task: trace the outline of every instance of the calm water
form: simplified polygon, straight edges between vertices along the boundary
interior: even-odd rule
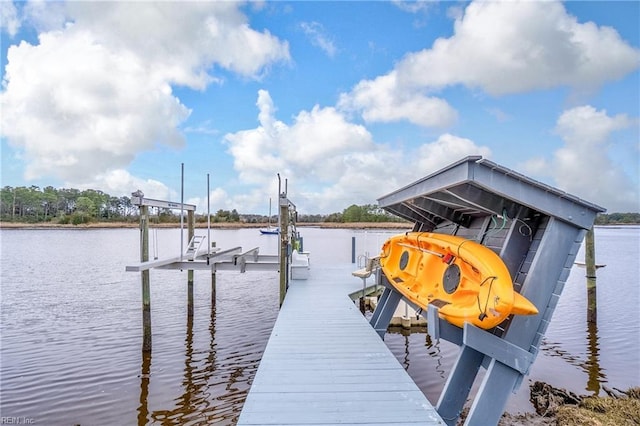
[[[193,321],[187,319],[186,271],[151,271],[151,294],[153,341],[153,355],[143,358],[141,351],[141,294],[139,273],[126,273],[123,268],[139,259],[138,230],[1,230],[1,350],[0,415],[32,420],[38,424],[64,425],[159,424],[235,424],[278,312],[278,275],[274,272],[218,272],[216,296],[212,301],[210,274],[195,271],[195,304]],[[640,227],[596,228],[596,258],[608,266],[598,270],[598,329],[587,329],[584,269],[574,267],[528,381],[542,380],[578,393],[598,393],[603,386],[623,388],[640,385],[640,296],[639,287]],[[434,404],[456,357],[457,347],[443,341],[435,345],[424,332],[386,334],[385,342]],[[375,254],[393,231],[360,231],[301,228],[305,249],[311,252],[312,269],[330,262],[351,262],[351,240],[355,235],[357,254]],[[277,254],[278,236],[261,235],[254,229],[227,231],[212,230],[212,238],[222,249],[240,245],[246,250],[258,246],[263,254]],[[180,230],[160,230],[152,233],[151,255],[156,241],[159,258],[177,255],[180,247]],[[509,400],[508,411],[530,411],[527,385]]]

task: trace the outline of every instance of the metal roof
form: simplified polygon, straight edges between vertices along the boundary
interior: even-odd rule
[[[444,222],[452,222],[466,227],[474,218],[495,214],[513,217],[520,206],[524,206],[572,224],[583,229],[591,229],[596,213],[607,211],[601,207],[560,190],[537,181],[479,156],[469,156],[438,171],[378,199],[379,206],[392,214],[417,223],[427,224],[432,228]]]

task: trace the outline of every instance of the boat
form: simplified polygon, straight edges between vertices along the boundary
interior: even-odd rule
[[[271,227],[271,226],[267,228],[261,228],[260,231],[261,234],[279,234],[279,227]]]
[[[279,234],[279,227],[275,227],[271,226],[271,197],[269,200],[269,207],[268,224],[267,228],[261,228],[260,231],[261,234]]]
[[[426,311],[428,305],[433,304],[439,308],[439,317],[461,328],[466,321],[483,329],[490,329],[501,323],[511,314],[524,315],[535,315],[539,310],[527,299],[514,290],[510,274],[506,266],[497,254],[490,249],[476,242],[457,236],[424,232],[408,232],[390,238],[382,246],[380,257],[380,266],[389,283],[409,301]]]

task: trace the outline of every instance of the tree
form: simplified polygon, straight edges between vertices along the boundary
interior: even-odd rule
[[[342,216],[343,222],[363,222],[363,213],[364,209],[361,207],[354,204],[350,206],[344,210]]]
[[[72,220],[74,224],[85,223],[90,221],[96,214],[96,207],[93,201],[89,197],[81,196],[76,201],[76,210],[74,216]]]

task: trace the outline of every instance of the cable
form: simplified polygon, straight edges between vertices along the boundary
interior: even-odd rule
[[[532,240],[533,236],[533,231],[531,227],[523,220],[519,218],[510,218],[508,217],[506,209],[503,209],[503,217],[509,220],[513,220],[517,222],[521,222],[523,224],[518,227],[518,231],[522,236],[529,237],[530,241]],[[525,228],[528,230],[528,234],[523,231],[523,228]]]
[[[490,276],[486,278],[481,282],[480,287],[482,287],[487,281],[487,280],[491,279],[491,280],[487,294],[484,311],[483,309],[482,309],[480,301],[479,294],[478,292],[477,299],[478,306],[480,313],[479,317],[480,321],[485,320],[483,319],[487,317],[487,312],[488,304],[493,283],[497,277],[495,276]]]

